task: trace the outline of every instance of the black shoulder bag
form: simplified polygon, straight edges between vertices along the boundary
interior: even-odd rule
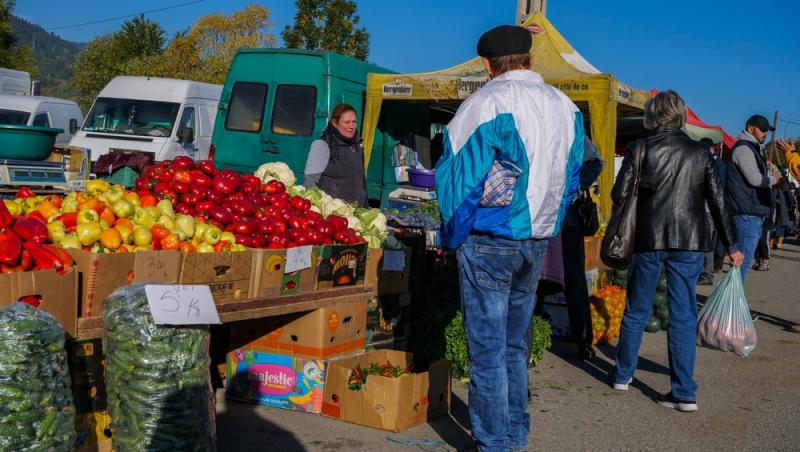
[[[619,269],[626,269],[634,250],[635,244],[638,194],[641,177],[641,169],[645,151],[645,142],[642,138],[637,141],[634,155],[632,185],[623,204],[613,210],[601,244],[600,256],[603,263],[612,268]]]

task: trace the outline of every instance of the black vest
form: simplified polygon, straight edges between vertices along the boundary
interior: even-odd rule
[[[320,178],[319,187],[329,195],[343,200],[349,203],[354,203],[361,207],[367,207],[367,194],[365,180],[365,167],[363,147],[361,140],[354,144],[348,144],[332,133],[326,131],[320,138],[327,143],[329,150],[329,161]]]
[[[732,151],[726,159],[727,171],[725,184],[726,192],[726,198],[734,215],[749,215],[765,218],[770,216],[772,201],[771,189],[767,187],[753,187],[748,183],[739,167],[732,160]],[[767,174],[767,167],[764,159],[757,144],[746,140],[739,140],[732,149],[745,145],[753,154],[758,166],[759,171],[763,175]]]

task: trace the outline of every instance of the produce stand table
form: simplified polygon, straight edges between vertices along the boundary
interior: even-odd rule
[[[354,301],[367,300],[375,294],[375,287],[362,285],[350,287],[339,288],[313,292],[299,295],[274,298],[259,298],[239,300],[232,300],[215,303],[222,323],[281,315],[318,309]],[[79,318],[77,340],[88,340],[102,337],[104,325],[102,317]]]

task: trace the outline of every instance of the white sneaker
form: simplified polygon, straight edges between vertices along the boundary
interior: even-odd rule
[[[622,391],[626,391],[629,389],[629,385],[632,381],[633,379],[631,376],[626,382],[622,383],[616,383],[616,381],[613,385],[614,390]]]

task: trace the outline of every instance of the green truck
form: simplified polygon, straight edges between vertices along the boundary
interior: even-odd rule
[[[302,181],[306,159],[312,142],[320,136],[330,120],[330,113],[335,105],[342,102],[350,104],[357,110],[361,134],[367,73],[393,73],[390,70],[334,53],[291,49],[242,49],[234,56],[222,92],[213,133],[210,155],[218,166],[244,172],[253,172],[262,163],[280,161],[287,163],[297,176],[298,181]],[[405,103],[387,104],[382,112],[368,165],[367,184],[369,197],[372,203],[385,201],[387,194],[398,187],[390,155],[399,138],[408,134],[430,137],[430,118],[427,106]]]

